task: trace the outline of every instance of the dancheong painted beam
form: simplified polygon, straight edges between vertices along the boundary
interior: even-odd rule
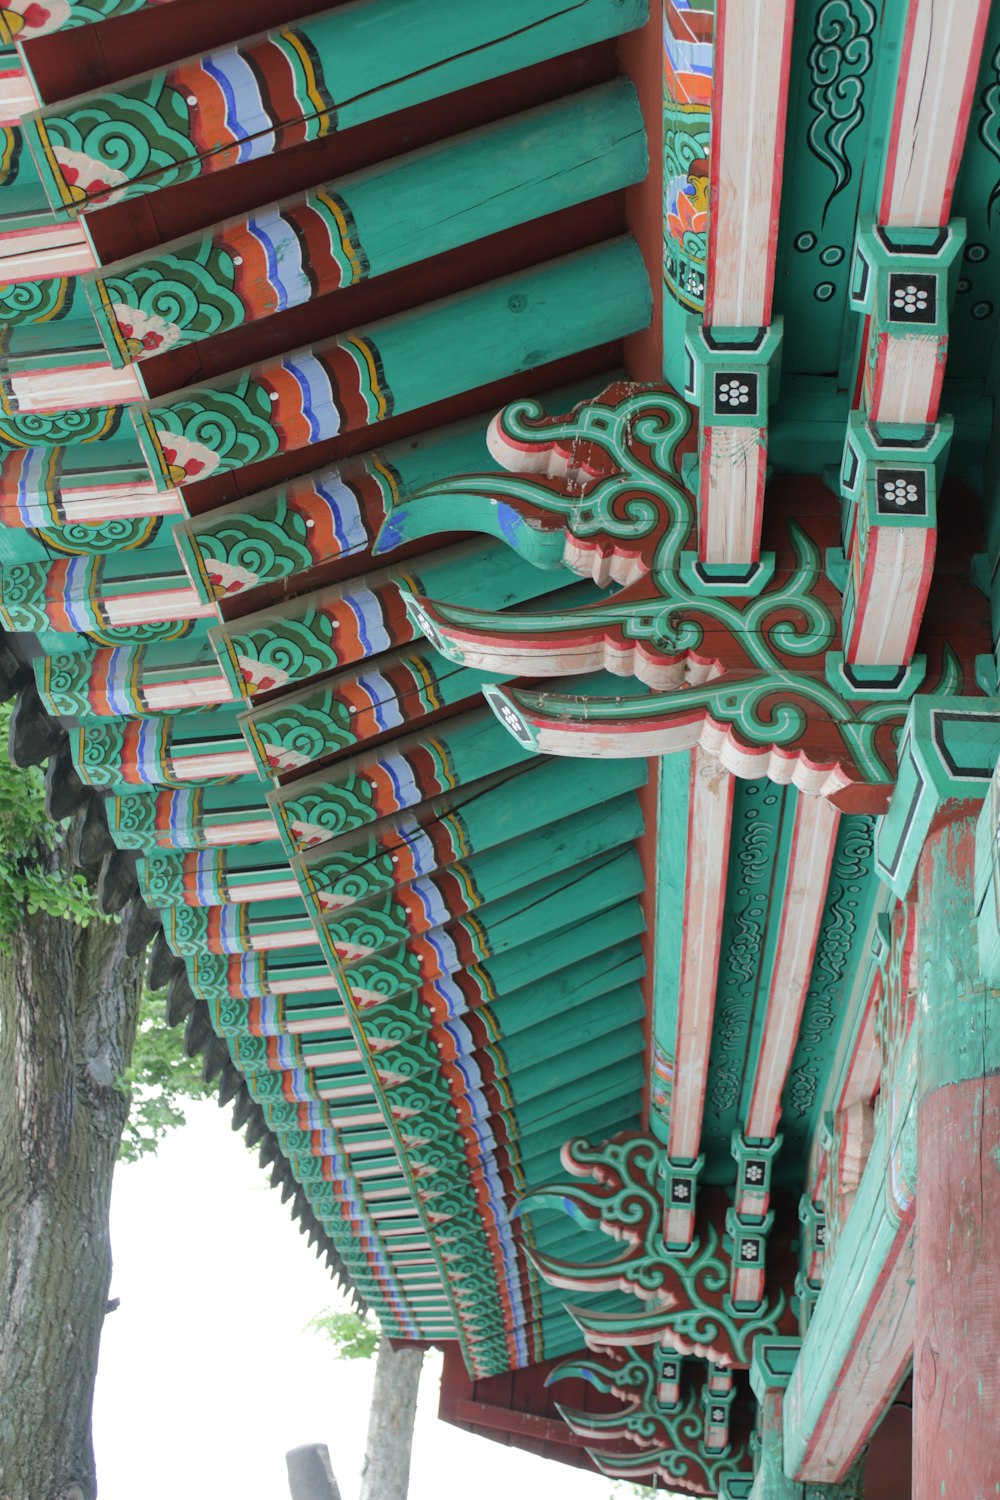
[[[1000,3],[971,0],[577,0],[577,4],[351,0],[300,18],[266,1],[178,9],[184,36],[145,0],[46,0],[0,12],[0,598],[19,755],[44,744],[51,815],[78,812],[106,902],[151,949],[150,975],[303,1223],[393,1337],[445,1345],[444,1418],[608,1475],[720,1500],[936,1500],[994,1493],[1000,1278],[998,1135],[1000,457],[992,419],[1000,374]]]

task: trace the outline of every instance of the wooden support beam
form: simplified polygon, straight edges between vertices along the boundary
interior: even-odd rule
[[[892,227],[945,225],[950,217],[953,188],[966,136],[990,6],[989,0],[910,0],[904,25],[898,81],[881,188],[878,222]]]
[[[746,1138],[767,1141],[777,1133],[781,1096],[795,1043],[812,969],[813,958],[823,912],[841,814],[823,797],[800,795],[797,800],[793,837],[785,886],[780,927],[762,1037],[743,1128]]]
[[[946,803],[923,849],[918,870],[921,996],[917,1014],[918,1048],[916,1311],[913,1362],[914,1500],[987,1495],[997,1482],[996,1413],[1000,1404],[1000,1259],[996,1232],[1000,1219],[1000,1001],[980,973],[973,901],[976,804]]]
[[[632,238],[624,237],[353,331],[129,410],[152,474],[164,489],[308,447],[318,442],[483,386],[512,374],[617,339],[645,327],[651,314],[651,292],[641,255]]]
[[[0,44],[8,48],[16,43],[19,47],[43,37],[65,30],[94,25],[101,21],[132,14],[152,4],[164,5],[170,0],[66,0],[47,6],[32,4],[30,0],[11,0],[0,20]]]
[[[771,323],[771,306],[783,163],[794,0],[722,0],[716,20],[711,160],[712,203],[709,218],[709,249],[705,320],[708,326],[761,328]]]
[[[121,85],[44,109],[24,125],[51,207],[83,212],[306,143],[627,31],[645,21],[644,0],[579,0],[569,9],[559,0],[507,0],[502,10],[467,5],[464,0],[430,0],[416,12],[408,0],[372,0],[329,11]],[[90,123],[132,119],[137,141],[125,158]]]
[[[786,1403],[784,1426],[785,1459],[788,1472],[800,1479],[823,1483],[842,1480],[895,1394],[911,1359],[916,1301],[913,1288],[915,1193],[914,1154],[916,1122],[914,1099],[916,1051],[914,1037],[904,1035],[897,1010],[894,1070],[884,1089],[874,1142],[856,1197],[824,1272],[824,1283],[814,1309]]]
[[[315,773],[267,794],[268,804],[280,827],[282,839],[290,853],[309,848],[393,813],[417,806],[428,798],[524,761],[529,754],[484,710],[450,719],[430,743],[419,733],[394,740],[386,750],[365,752],[338,765],[336,770]]]
[[[87,446],[56,450],[40,447],[20,448],[0,454],[0,522],[13,529],[86,525],[144,517],[184,515],[185,509],[179,489],[159,490],[150,476],[137,444],[131,444],[104,468],[101,463],[101,454],[89,459]]]
[[[340,911],[440,870],[463,864],[473,850],[478,857],[494,850],[506,878],[517,880],[519,842],[525,834],[550,826],[580,808],[637,788],[645,782],[647,771],[644,762],[565,765],[540,758],[529,765],[520,765],[429,800],[400,817],[388,817],[293,858],[293,868],[301,875],[304,898],[322,911]],[[524,795],[513,795],[513,782]]]
[[[634,88],[622,79],[327,183],[306,194],[268,205],[199,235],[117,265],[85,281],[97,330],[113,365],[136,362],[218,335],[371,278],[431,258],[519,224],[619,189],[643,176],[647,166],[645,134]],[[162,283],[186,289],[189,297],[162,302],[156,292]]]
[[[651,1098],[657,1134],[666,1133],[668,1160],[665,1173],[665,1240],[673,1249],[689,1246],[694,1231],[695,1193],[692,1172],[674,1169],[693,1168],[699,1157],[721,946],[734,794],[734,779],[713,759],[697,748],[689,756],[661,762],[661,827],[659,834],[656,967],[654,974],[654,1002]],[[686,794],[686,838],[677,841],[678,793]],[[660,1103],[659,1076],[672,1076],[672,1086]]]
[[[565,588],[567,575],[535,568],[498,543],[471,542],[429,553],[414,562],[368,572],[359,580],[312,592],[214,627],[209,635],[232,693],[245,699],[304,682],[322,673],[337,671],[412,642],[419,634],[405,607],[413,578],[427,578],[453,598],[471,585],[491,608],[499,610]],[[389,692],[385,693],[387,718],[392,713]]]
[[[140,892],[149,905],[163,912],[174,906],[201,908],[245,901],[286,900],[298,896],[298,884],[289,868],[287,856],[280,844],[274,842],[266,845],[238,846],[231,849],[199,850],[183,853],[148,847],[137,862]]]
[[[780,318],[767,328],[692,328],[686,339],[690,374],[684,395],[700,408],[698,462],[698,559],[711,579],[713,569],[737,586],[751,583],[759,560],[767,459],[768,415],[782,332]]]
[[[263,786],[247,779],[232,785],[209,786],[196,789],[133,792],[119,789],[106,802],[109,831],[118,848],[142,851],[151,845],[159,849],[190,850],[220,849],[232,845],[263,843],[275,839],[277,831],[274,817],[266,805]]]

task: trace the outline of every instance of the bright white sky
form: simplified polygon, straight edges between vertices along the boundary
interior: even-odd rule
[[[156,1157],[117,1169],[112,1206],[113,1288],[122,1306],[105,1320],[95,1407],[95,1436],[101,1500],[288,1500],[284,1454],[292,1445],[327,1442],[344,1500],[357,1500],[373,1367],[364,1362],[338,1362],[321,1336],[303,1331],[309,1317],[334,1303],[333,1283],[297,1231],[288,1209],[230,1126],[230,1113],[205,1100],[188,1106],[188,1125],[167,1136]],[[471,1476],[476,1500],[610,1500],[612,1482],[463,1432],[436,1419],[438,1361],[428,1361],[422,1380],[409,1500],[468,1500]]]

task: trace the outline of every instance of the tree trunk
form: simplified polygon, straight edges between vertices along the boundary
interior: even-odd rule
[[[419,1383],[423,1359],[423,1349],[406,1347],[395,1350],[384,1336],[379,1342],[362,1477],[360,1500],[406,1500],[408,1485],[413,1432]]]
[[[122,926],[98,922],[83,930],[68,919],[37,914],[27,918],[11,940],[11,953],[0,957],[0,1497],[4,1500],[93,1500],[97,1493],[91,1422],[99,1346],[110,1281],[109,1203],[115,1161],[129,1098],[115,1086],[129,1063],[138,1016],[142,959],[126,957]]]

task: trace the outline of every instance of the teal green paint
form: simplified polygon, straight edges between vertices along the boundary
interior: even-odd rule
[[[561,871],[482,910],[477,917],[500,952],[500,946],[514,948],[535,941],[536,935],[557,933],[573,925],[582,917],[591,916],[642,891],[643,881],[639,857],[632,846],[601,852],[568,871]]]
[[[741,1086],[745,1078],[752,1080],[753,1033],[759,1032],[762,1004],[767,992],[771,960],[781,913],[781,900],[774,900],[774,888],[787,856],[793,822],[791,814],[797,793],[766,781],[749,782],[736,779],[714,1028],[709,1063],[702,1141],[706,1162],[702,1182],[727,1184],[735,1178],[735,1165],[731,1153],[731,1136],[743,1118]]]
[[[872,111],[871,100],[876,84],[880,5],[855,4],[844,7],[841,34],[830,23],[830,10],[823,0],[800,0],[795,16],[773,313],[784,316],[783,362],[789,376],[784,385],[793,392],[801,375],[831,375],[839,368],[845,324],[854,331],[847,311],[856,217],[872,136],[880,117]],[[813,473],[823,466],[813,456],[799,471]]]
[[[805,1337],[795,1379],[786,1395],[784,1419],[785,1462],[793,1473],[803,1462],[823,1409],[836,1385],[866,1309],[900,1228],[890,1206],[886,1180],[890,1153],[888,1109],[878,1114],[873,1145],[854,1203],[843,1228]],[[913,1097],[902,1100],[897,1142],[906,1131],[915,1132],[915,1111]],[[912,1073],[901,1060],[898,1075],[903,1078]]]
[[[305,116],[300,108],[287,111],[280,123],[307,118],[309,140],[358,125],[611,37],[643,24],[647,15],[647,0],[578,0],[569,6],[557,0],[506,0],[502,7],[469,6],[464,0],[430,0],[417,8],[408,0],[381,0],[375,17],[369,5],[348,6],[296,24],[295,32],[313,50],[332,108],[320,115],[314,105]],[[177,130],[175,116],[185,109],[169,88],[159,111],[147,125],[148,141],[170,135],[173,157],[165,166],[149,166],[148,151],[136,154],[144,166],[133,170],[127,195],[154,192],[171,182],[187,180],[201,172],[197,147]],[[42,122],[67,121],[71,132],[85,131],[95,109],[139,113],[149,97],[157,98],[162,72],[141,78],[112,91],[100,91],[42,111]],[[60,205],[61,195],[42,147],[38,124],[30,117],[23,124],[50,203]],[[65,133],[57,124],[52,136],[60,140]]]
[[[658,806],[656,836],[655,959],[653,978],[653,1042],[673,1063],[676,1059],[676,1037],[684,934],[681,918],[685,908],[688,858],[688,824],[690,797],[691,753],[661,757],[658,764]],[[653,1103],[650,1110],[650,1126],[656,1137],[665,1142],[669,1131],[669,1117],[664,1117]]]
[[[633,841],[642,832],[642,817],[637,797],[628,794],[580,811],[541,831],[527,834],[513,846],[508,845],[469,860],[466,865],[474,885],[484,902],[490,902],[529,887],[544,873],[561,870],[615,845]]]
[[[644,177],[648,165],[643,122],[635,91],[627,81],[621,80],[329,183],[311,194],[333,192],[349,211],[371,277],[444,254],[450,250],[568,206],[609,193]],[[102,328],[110,357],[118,364],[122,359],[115,333],[106,325],[106,300],[98,290],[106,281],[113,290],[112,301],[140,301],[146,287],[171,281],[189,265],[206,267],[227,289],[232,285],[231,252],[215,242],[225,238],[227,224],[208,234],[173,243],[153,256],[142,257],[114,267],[112,276],[87,278],[95,316]],[[201,327],[192,319],[181,323],[181,344],[191,343],[217,333],[220,327]],[[223,331],[244,321],[242,306],[236,298],[220,314]],[[302,203],[302,196],[286,200],[289,208]],[[449,472],[464,472],[461,464]]]
[[[351,209],[373,275],[443,253],[449,249],[640,180],[649,168],[642,117],[634,87],[623,79],[425,151],[345,180],[336,189]]]
[[[530,771],[530,797],[513,798],[505,782],[491,789],[483,788],[474,800],[464,801],[459,813],[470,845],[479,853],[510,844],[503,857],[518,859],[516,846],[508,843],[531,829],[548,827],[587,806],[596,806],[606,800],[642,786],[647,779],[646,762],[621,760],[596,762],[540,758]],[[432,810],[438,815],[439,805],[435,803]]]
[[[559,358],[621,338],[648,325],[652,298],[641,254],[628,236],[373,324],[352,333],[375,342],[394,414],[413,410]],[[240,450],[244,440],[259,458],[280,450],[279,435],[260,375],[270,367],[267,362],[218,381],[206,382],[131,411],[136,436],[162,489],[168,487],[159,441],[171,432],[194,431],[209,406],[232,411],[231,425],[217,436],[220,447],[212,472],[220,474],[250,461]],[[333,412],[324,419],[319,437],[334,437],[336,430]],[[317,344],[311,352],[337,354],[337,344]],[[286,363],[305,351],[291,351],[281,359]]]
[[[562,569],[553,573],[539,570],[499,543],[488,541],[463,544],[436,552],[409,565],[396,565],[401,587],[412,582],[415,589],[438,601],[449,603],[475,596],[483,608],[502,610],[510,606],[555,593],[557,598],[566,590],[572,576]],[[582,581],[573,585],[572,604],[582,606],[606,596],[593,585]],[[546,607],[551,607],[554,601],[549,599]]]
[[[626,938],[620,930],[613,934],[613,945],[607,949],[600,945],[594,954],[581,957],[549,978],[543,976],[513,994],[507,995],[492,1003],[504,1037],[509,1040],[538,1023],[539,1016],[552,1017],[572,1010],[575,1005],[636,981],[642,977],[644,966],[641,944],[630,934]],[[630,926],[634,919],[634,915],[628,919]]]
[[[988,393],[997,394],[996,338],[1000,317],[996,294],[995,258],[1000,248],[1000,229],[994,192],[1000,168],[1000,116],[1000,12],[991,7],[985,35],[980,71],[975,87],[972,120],[965,142],[953,200],[952,215],[965,220],[968,230],[967,245],[973,247],[973,256],[966,256],[962,266],[960,287],[949,310],[950,335],[949,372],[985,382]]]
[[[635,1025],[613,1030],[602,1038],[600,1048],[601,1061],[595,1061],[594,1051],[588,1045],[572,1049],[509,1078],[508,1082],[518,1108],[531,1101],[543,1102],[565,1085],[579,1089],[580,1080],[590,1077],[598,1084],[606,1069],[611,1070],[620,1062],[641,1058],[644,1047],[641,1026]],[[636,1003],[641,1003],[641,995],[634,998]]]
[[[977,936],[972,863],[975,841],[967,816],[932,834],[921,861],[918,878],[921,962],[917,1020],[921,1096],[950,1084],[982,1079],[1000,1071],[1000,990],[985,983],[981,973]]]
[[[377,22],[365,6],[332,12],[299,27],[317,51],[329,91],[338,105],[338,126],[342,129],[485,80],[619,34],[642,24],[647,15],[647,0],[583,0],[568,7],[553,0],[506,0],[499,10],[468,5],[462,0],[434,0],[416,10],[408,0],[381,0]]]
[[[588,1134],[595,1139],[602,1139],[625,1130],[639,1128],[638,1114],[629,1101],[612,1101],[597,1109],[593,1109],[584,1101],[577,1116],[568,1120],[555,1129],[542,1128],[526,1135],[512,1143],[519,1152],[520,1166],[527,1182],[535,1184],[557,1179],[561,1170],[561,1149],[565,1140],[580,1134]]]
[[[548,1062],[561,1054],[581,1049],[612,1032],[631,1030],[642,1020],[643,1011],[641,990],[633,986],[599,996],[588,1003],[582,1003],[565,1015],[547,1020],[543,1019],[529,1032],[517,1037],[501,1036],[500,1044],[512,1077]],[[638,1028],[641,1037],[641,1023]]]
[[[623,238],[418,310],[373,325],[367,330],[378,348],[397,412],[410,410],[587,348],[617,339],[646,326],[651,314],[651,294],[640,251],[632,239]]]
[[[311,812],[322,810],[331,838],[376,821],[376,812],[363,777],[364,767],[375,764],[378,757],[370,750],[346,762],[335,771],[321,771],[267,794],[267,803],[275,815],[282,841],[291,854],[297,846],[289,824],[300,815],[293,808],[308,797]],[[447,721],[431,741],[437,758],[442,760],[440,776],[452,789],[532,758],[486,709]],[[419,736],[395,742],[393,754],[416,748]],[[337,808],[335,818],[326,812],[326,808]]]
[[[871,126],[868,143],[868,155],[862,175],[857,207],[859,217],[877,216],[883,188],[889,138],[902,63],[902,54],[909,11],[908,0],[882,0],[874,78],[870,82],[866,104]],[[851,389],[862,358],[862,340],[864,336],[864,319],[847,316],[844,321],[839,374],[841,387]]]
[[[740,1117],[745,1118],[748,1111],[768,1008],[769,992],[784,911],[784,892],[795,829],[795,812],[799,793],[794,787],[787,787],[782,799],[777,841],[769,874],[770,884],[768,917],[754,991],[752,1023],[748,1042],[747,1057],[740,1108]],[[763,806],[776,794],[778,787],[764,787],[760,800]]]
[[[504,995],[566,967],[575,960],[599,951],[606,951],[617,941],[642,931],[643,920],[638,901],[630,899],[622,901],[606,912],[601,921],[539,937],[527,951],[523,946],[506,952],[489,961],[486,967],[498,994]]]
[[[590,1091],[592,1104],[596,1107],[616,1099],[626,1098],[641,1091],[644,1079],[644,1062],[640,1053],[607,1067],[595,1081]],[[545,1120],[551,1122],[574,1115],[579,1107],[579,1085],[575,1079],[569,1083],[519,1107],[518,1116],[523,1129]]]
[[[777,1176],[791,1185],[801,1183],[807,1153],[817,1131],[846,1004],[858,966],[864,961],[864,949],[876,905],[882,903],[884,887],[873,871],[873,818],[846,815],[841,818],[808,993],[782,1099],[780,1126],[783,1141]]]
[[[923,847],[939,808],[948,800],[980,800],[986,793],[1000,753],[1000,699],[920,694],[912,700],[900,740],[897,777],[888,809],[879,824],[876,840],[876,866],[881,877],[901,900],[908,895]],[[963,757],[958,763],[946,761],[941,746]]]

